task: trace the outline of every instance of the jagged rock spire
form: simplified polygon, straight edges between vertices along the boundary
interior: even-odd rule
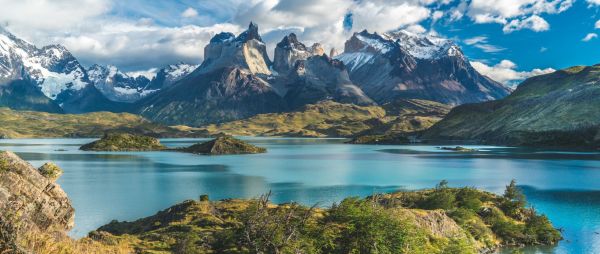
[[[251,22],[250,23],[248,29],[244,32],[238,36],[238,40],[244,41],[248,41],[253,39],[263,42],[263,41],[259,33],[258,32],[258,27],[255,23]]]

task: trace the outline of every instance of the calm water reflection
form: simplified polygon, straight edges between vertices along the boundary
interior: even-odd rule
[[[272,189],[275,202],[296,201],[311,205],[317,203],[326,206],[347,196],[365,196],[377,192],[387,192],[399,189],[416,189],[432,187],[442,179],[448,180],[451,186],[472,186],[499,193],[513,177],[523,186],[530,202],[539,210],[549,216],[556,226],[563,228],[566,239],[555,248],[528,249],[527,253],[600,253],[600,153],[551,151],[495,147],[478,147],[481,152],[470,154],[442,151],[433,146],[380,146],[343,144],[343,140],[329,139],[249,138],[249,142],[269,148],[268,154],[237,156],[201,156],[171,152],[105,153],[77,151],[79,146],[91,139],[0,140],[0,150],[13,150],[36,166],[52,160],[66,171],[59,182],[71,198],[76,209],[76,226],[71,235],[81,236],[113,219],[128,220],[150,215],[183,200],[196,198],[201,194],[209,194],[212,199],[255,197]],[[166,139],[162,142],[171,147],[186,146],[199,141],[194,139]]]

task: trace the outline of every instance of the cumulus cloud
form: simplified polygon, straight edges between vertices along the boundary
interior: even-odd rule
[[[54,37],[55,42],[64,45],[87,66],[94,63],[111,64],[115,65],[126,70],[145,70],[167,64],[182,61],[192,63],[199,63],[203,56],[203,48],[215,34],[223,31],[240,32],[243,28],[232,24],[219,24],[208,27],[201,27],[191,25],[171,28],[152,25],[147,26],[125,22],[112,22],[101,25],[89,25],[93,27],[83,27],[82,32],[69,36],[58,36]],[[87,32],[95,26],[97,31]]]
[[[37,30],[51,30],[60,29],[64,27],[71,27],[76,25],[83,20],[97,16],[106,13],[111,10],[112,4],[111,0],[83,0],[79,1],[59,0],[48,1],[26,0],[15,1],[11,0],[0,0],[0,21],[5,24],[12,30],[33,33]]]
[[[183,12],[182,12],[181,16],[185,18],[190,18],[198,16],[198,12],[193,8],[189,7]]]
[[[551,68],[542,69],[536,68],[529,71],[518,71],[517,66],[514,62],[505,59],[496,64],[497,65],[490,66],[484,63],[477,61],[472,61],[471,64],[477,71],[484,75],[489,77],[494,80],[509,86],[515,86],[520,82],[530,77],[554,72],[555,70]]]
[[[541,31],[545,31],[549,30],[550,26],[548,22],[539,16],[535,15],[522,19],[516,19],[512,20],[503,27],[503,32],[508,33],[519,30],[525,29],[529,29],[537,32]]]
[[[572,6],[574,0],[555,0],[551,1],[545,0],[500,0],[496,1],[482,0],[472,0],[465,11],[468,16],[476,23],[496,23],[503,24],[503,32],[508,33],[523,29],[529,29],[537,32],[549,30],[550,26],[547,21],[540,17],[541,14],[555,14],[560,13],[568,9]]]
[[[600,0],[586,0],[587,3],[591,5],[600,5]]]
[[[582,40],[583,42],[587,42],[598,37],[599,36],[595,33],[588,33]]]
[[[597,21],[596,21],[594,26],[596,30],[597,29],[600,29],[600,20],[599,20]],[[600,1],[600,0],[597,0],[599,1]]]

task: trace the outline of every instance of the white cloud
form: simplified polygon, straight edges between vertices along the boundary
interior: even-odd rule
[[[585,1],[591,5],[600,5],[600,0],[587,0]]]
[[[503,31],[507,33],[518,30],[525,29],[529,29],[537,32],[548,30],[550,26],[547,21],[540,17],[541,14],[555,14],[560,13],[570,8],[575,0],[498,0],[494,1],[486,0],[472,0],[469,5],[466,11],[468,16],[476,23],[497,23],[504,24]]]
[[[471,64],[478,72],[495,80],[506,85],[512,86],[516,85],[520,82],[530,77],[550,73],[556,71],[552,68],[541,69],[537,68],[528,71],[518,71],[515,63],[509,60],[503,60],[496,65],[490,66],[484,63],[476,61],[472,61]]]
[[[190,18],[198,16],[198,13],[194,8],[188,7],[185,11],[181,13],[181,16],[185,18]]]
[[[539,53],[541,53],[545,52],[549,49],[545,47],[541,47],[539,51],[541,52]]]
[[[473,46],[482,50],[487,53],[495,53],[500,52],[506,50],[506,48],[504,48],[489,44],[476,44]]]
[[[594,28],[596,29],[600,29],[600,20],[599,20],[595,22]],[[597,0],[599,1],[600,1],[600,0]]]
[[[583,42],[587,42],[598,37],[599,36],[595,33],[588,33],[582,40]]]
[[[29,33],[34,33],[40,30],[52,30],[75,26],[83,20],[106,13],[111,9],[112,4],[110,0],[83,0],[79,1],[57,0],[49,1],[27,0],[13,1],[15,0],[0,0],[0,22],[8,25],[9,28],[14,31],[21,31]]]
[[[469,38],[464,40],[463,42],[468,45],[478,48],[487,53],[495,53],[500,52],[506,50],[505,48],[494,45],[488,43],[488,37],[486,36],[474,36],[476,37]]]
[[[149,79],[151,79],[155,77],[158,71],[158,68],[151,68],[147,70],[135,71],[125,73],[131,77],[136,77],[143,76]]]
[[[430,10],[423,6],[404,3],[397,5],[383,5],[370,2],[362,2],[353,9],[354,19],[354,24],[358,30],[367,29],[370,31],[384,32],[404,26],[417,23],[428,18],[430,14]]]
[[[548,22],[539,16],[535,15],[522,19],[513,19],[503,27],[503,32],[508,33],[519,30],[525,29],[529,29],[537,32],[541,31],[545,31],[549,30],[550,26]]]
[[[199,63],[203,56],[203,49],[213,35],[222,31],[229,31],[238,33],[243,29],[238,26],[230,24],[220,24],[208,27],[200,27],[191,25],[171,28],[152,25],[146,26],[124,22],[111,22],[99,24],[89,24],[90,27],[83,27],[76,35],[66,36],[57,36],[53,38],[55,42],[65,45],[83,64],[88,65],[95,63],[116,65],[126,70],[143,70],[181,61],[192,63]]]
[[[439,11],[434,11],[432,15],[431,16],[433,22],[435,22],[440,19],[444,16],[444,12],[437,10]]]
[[[464,43],[468,45],[473,45],[479,43],[483,43],[487,42],[488,38],[485,36],[477,36],[475,37],[469,38],[464,40]]]

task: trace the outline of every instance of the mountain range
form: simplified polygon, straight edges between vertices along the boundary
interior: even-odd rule
[[[449,40],[430,35],[414,34],[403,30],[382,34],[363,32],[354,34],[345,44],[344,53],[335,56],[334,49],[328,56],[321,44],[305,45],[293,33],[286,36],[275,46],[274,61],[269,58],[266,45],[255,24],[251,23],[247,30],[238,35],[224,32],[215,35],[204,49],[204,61],[198,66],[180,63],[160,69],[152,80],[142,76],[133,77],[113,66],[94,65],[85,69],[67,49],[59,45],[46,46],[40,49],[4,30],[0,30],[0,106],[60,113],[78,113],[98,111],[127,112],[138,113],[151,120],[167,124],[203,125],[247,118],[258,114],[294,111],[308,105],[327,100],[364,106],[385,104],[400,99],[420,99],[455,105],[503,98],[510,93],[510,89],[478,73],[471,65],[458,46]]]

